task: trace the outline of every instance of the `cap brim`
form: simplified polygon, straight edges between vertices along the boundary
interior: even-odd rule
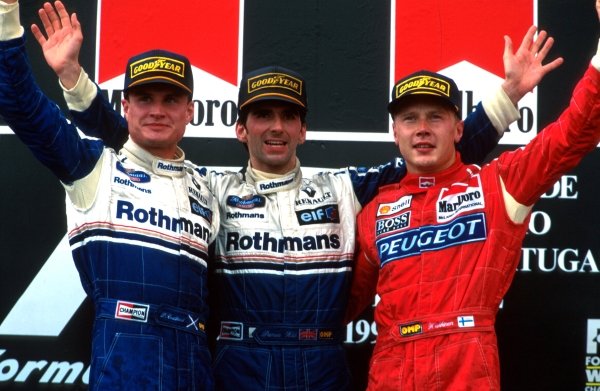
[[[193,94],[193,91],[191,90],[185,85],[169,78],[158,76],[154,76],[156,77],[151,77],[137,80],[129,85],[125,90],[126,91],[133,87],[152,84],[165,84],[174,86],[179,88],[190,94]]]
[[[246,101],[241,105],[239,107],[240,110],[250,104],[262,101],[270,101],[274,100],[277,101],[281,101],[294,104],[298,106],[302,109],[306,111],[307,109],[303,102],[297,99],[295,99],[284,94],[276,93],[266,93],[257,95]]]

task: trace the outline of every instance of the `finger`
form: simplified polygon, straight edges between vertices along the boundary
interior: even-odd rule
[[[54,29],[46,12],[45,9],[42,9],[38,10],[38,15],[42,23],[45,32],[48,37],[54,34]]]
[[[551,49],[554,43],[554,39],[550,36],[546,41],[543,47],[539,50],[537,55],[538,61],[542,62],[545,58]]]
[[[81,25],[79,21],[78,20],[76,13],[72,13],[70,19],[71,25],[73,29],[77,31],[81,31]]]
[[[543,45],[547,37],[548,36],[546,31],[542,30],[538,33],[538,34],[531,47],[531,51],[534,53],[538,53],[538,52]]]
[[[503,57],[506,58],[512,55],[513,53],[513,46],[511,38],[507,35],[505,35],[504,38],[504,50]]]
[[[36,24],[32,24],[31,27],[31,31],[33,35],[41,47],[45,46],[44,45],[47,41],[45,37],[42,33],[38,26]]]
[[[537,30],[537,26],[531,25],[533,26],[530,26],[522,41],[520,45],[519,50],[527,50],[530,48],[532,41],[533,43],[533,38]]]
[[[544,75],[556,69],[564,63],[564,58],[560,57],[547,64],[542,67],[542,71]]]
[[[50,3],[46,2],[47,3],[44,3],[43,7],[46,12],[54,30],[55,31],[60,29],[61,28],[61,24],[60,19],[57,14],[55,9],[54,8]]]
[[[70,18],[68,13],[64,5],[61,1],[55,1],[54,6],[58,14],[58,16],[60,20],[61,26],[70,26]]]

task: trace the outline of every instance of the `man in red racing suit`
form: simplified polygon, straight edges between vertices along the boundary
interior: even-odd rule
[[[524,148],[502,154],[489,164],[482,167],[463,164],[452,143],[448,143],[446,165],[430,172],[412,161],[411,148],[424,159],[442,144],[435,130],[422,126],[403,143],[408,134],[399,130],[397,122],[419,122],[422,118],[411,112],[411,106],[425,105],[423,94],[420,101],[410,101],[421,94],[420,87],[392,98],[390,109],[394,122],[395,139],[407,163],[409,173],[399,183],[381,188],[379,195],[365,207],[358,217],[357,242],[358,246],[348,318],[352,318],[372,301],[374,290],[381,297],[374,314],[379,333],[370,364],[368,390],[500,390],[499,360],[494,326],[497,309],[512,280],[519,262],[522,241],[525,235],[532,206],[564,173],[576,166],[584,155],[594,149],[600,141],[600,106],[598,102],[600,82],[600,54],[597,53],[575,89],[569,106],[556,121],[548,126]],[[434,105],[454,103],[452,97],[440,95]],[[425,122],[433,127],[438,119],[428,113]],[[400,81],[395,87],[402,86],[410,77]],[[430,77],[444,76],[426,73]]]

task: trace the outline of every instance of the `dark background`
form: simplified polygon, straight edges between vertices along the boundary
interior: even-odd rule
[[[578,200],[542,199],[534,209],[551,215],[552,227],[548,234],[541,236],[528,234],[523,247],[547,249],[543,267],[552,271],[545,272],[532,260],[532,271],[519,270],[497,319],[503,390],[586,390],[587,319],[600,319],[600,276],[595,265],[600,263],[599,185],[600,149],[595,149],[571,175],[577,176]],[[389,87],[389,1],[307,0],[302,1],[246,0],[244,27],[244,70],[275,63],[297,70],[307,79],[310,108],[308,119],[309,130],[379,132],[387,131],[388,118],[385,110]],[[0,220],[0,321],[6,316],[66,232],[64,192],[52,175],[37,163],[14,135],[0,135]],[[593,0],[543,0],[538,7],[538,24],[557,39],[550,57],[564,56],[565,64],[544,79],[538,90],[538,123],[540,128],[555,119],[568,102],[570,91],[587,66],[597,44],[598,24]],[[58,338],[0,337],[0,378],[7,373],[9,359],[16,359],[21,366],[29,360],[88,361],[91,311],[87,300]],[[298,152],[304,166],[331,167],[378,164],[396,155],[393,143],[329,141],[308,141]],[[235,139],[186,138],[182,145],[191,160],[205,165],[242,166],[247,158],[244,150]],[[81,55],[82,63],[90,75],[94,75],[96,1],[70,0],[65,5],[78,13],[86,38]],[[40,50],[28,31],[29,51],[38,81],[53,99],[62,105],[62,97],[53,74],[44,64]],[[371,343],[347,344],[357,384],[364,385]],[[0,388],[30,390],[78,389],[84,386],[40,384],[34,375],[29,382],[0,381]],[[576,272],[553,268],[553,249],[573,249],[578,251]],[[22,23],[27,26],[36,20],[36,11],[42,1],[21,1]],[[499,146],[492,156],[497,154],[510,146]]]

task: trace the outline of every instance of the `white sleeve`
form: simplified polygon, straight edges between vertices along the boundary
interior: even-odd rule
[[[514,105],[502,87],[499,87],[494,95],[488,97],[481,102],[488,117],[498,132],[501,137],[505,129],[513,122],[520,118],[520,114],[518,110]]]
[[[20,25],[19,7],[19,3],[8,4],[0,0],[0,41],[5,41],[21,37],[24,33],[24,28]]]
[[[97,94],[97,87],[91,80],[82,67],[76,86],[67,90],[59,80],[59,84],[63,90],[63,94],[68,107],[71,110],[77,111],[81,112],[89,108],[92,102],[95,98]]]

